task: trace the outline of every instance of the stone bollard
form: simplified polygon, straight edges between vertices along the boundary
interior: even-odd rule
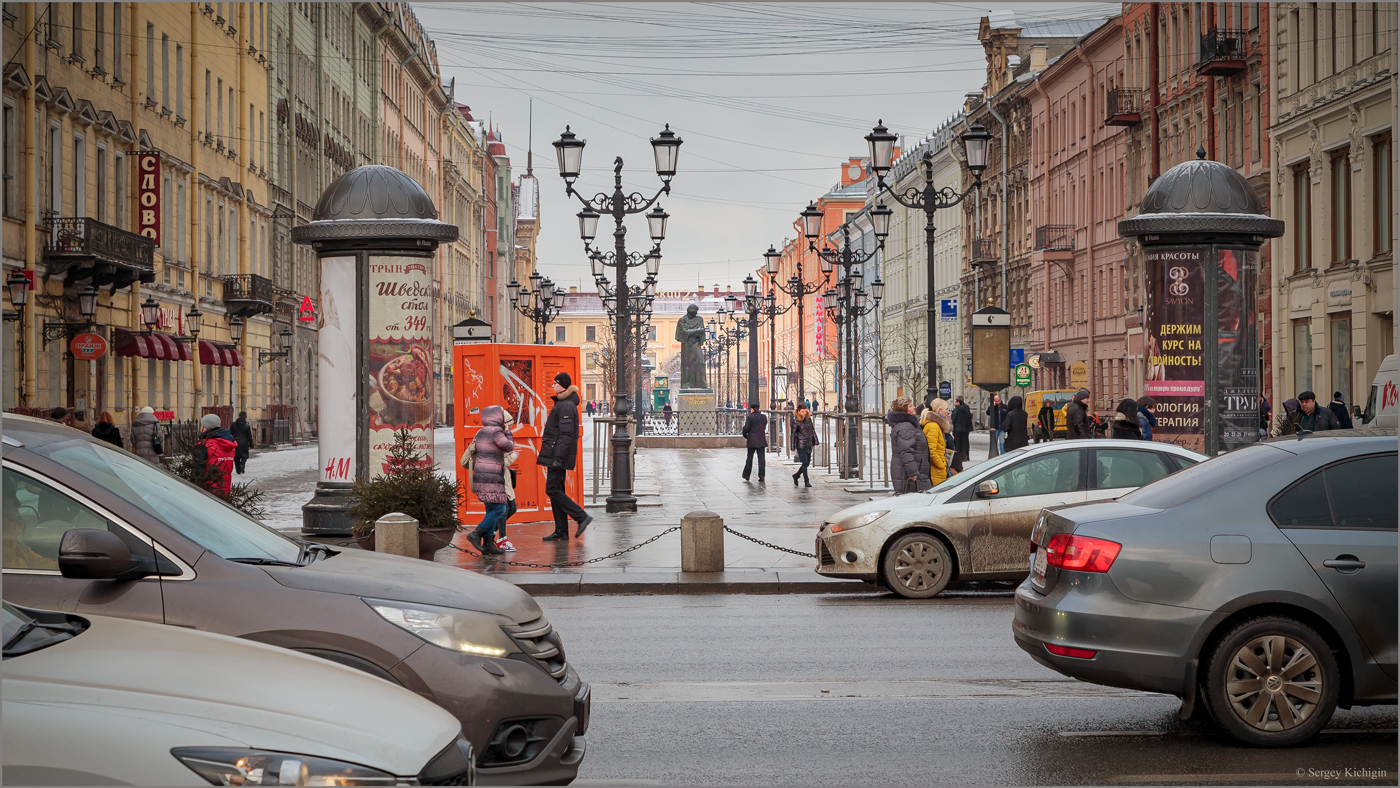
[[[382,553],[417,558],[419,554],[418,521],[405,514],[396,512],[384,515],[375,522],[375,551]]]
[[[719,572],[724,570],[724,522],[722,517],[710,511],[695,511],[684,516],[681,521],[681,564],[682,572]]]

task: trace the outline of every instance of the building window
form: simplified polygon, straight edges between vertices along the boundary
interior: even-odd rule
[[[113,47],[112,74],[115,81],[120,81],[122,76],[122,3],[113,3],[113,34],[112,39]]]
[[[564,343],[566,340],[566,326],[560,325],[555,327],[555,342],[560,343]]]
[[[1373,203],[1374,207],[1373,224],[1375,236],[1374,241],[1374,255],[1389,254],[1392,249],[1393,219],[1392,208],[1392,190],[1394,186],[1392,176],[1392,160],[1391,137],[1387,134],[1373,139],[1374,181]]]
[[[54,215],[61,215],[63,206],[62,183],[62,126],[58,124],[51,124],[49,132],[49,142],[48,149],[50,158],[49,179],[50,209]]]
[[[596,325],[589,325],[585,327],[586,341],[589,342],[596,342]]]
[[[1351,259],[1351,229],[1352,225],[1351,208],[1351,169],[1347,148],[1334,153],[1330,162],[1331,170],[1332,202],[1331,208],[1332,226],[1332,262],[1337,263]]]
[[[147,23],[146,30],[146,81],[145,86],[147,99],[151,101],[155,100],[155,32],[153,23]]]
[[[86,185],[86,161],[85,138],[76,135],[73,144],[74,155],[73,164],[74,216],[79,218],[86,217],[87,190]]]
[[[648,328],[648,341],[657,341],[657,327],[651,324]]]
[[[169,99],[170,67],[169,59],[170,51],[169,47],[170,43],[168,35],[162,34],[161,39],[161,66],[162,70],[161,81],[161,105],[163,110],[169,110],[171,103]]]
[[[216,135],[221,143],[223,136],[223,81],[221,77],[216,80],[217,87],[216,100]]]
[[[72,54],[81,58],[83,50],[83,40],[82,35],[83,31],[82,8],[82,3],[72,3]]]
[[[588,353],[586,360],[586,370],[595,370],[598,365],[598,353]]]
[[[105,43],[105,6],[101,3],[94,3],[94,29],[95,33],[94,44],[94,61],[95,71],[100,73],[105,71],[104,49]]]
[[[14,105],[6,103],[3,108],[3,189],[0,193],[3,204],[0,208],[4,216],[19,218],[15,209],[18,205],[18,147],[16,139],[18,114]]]
[[[185,117],[184,98],[184,91],[183,46],[177,43],[175,51],[176,85],[176,104],[175,113],[178,117],[183,119]]]
[[[1293,188],[1294,208],[1293,217],[1295,272],[1305,271],[1312,267],[1311,252],[1310,224],[1312,220],[1310,203],[1311,191],[1311,182],[1307,164],[1295,166],[1293,173]]]
[[[1351,321],[1349,314],[1333,315],[1330,324],[1330,350],[1332,374],[1332,391],[1342,393],[1344,401],[1352,401],[1351,369],[1352,364]]]
[[[188,262],[187,237],[187,221],[186,188],[185,181],[182,177],[176,183],[175,199],[176,225],[175,230],[177,235],[176,252],[176,259],[182,264]],[[183,289],[183,271],[180,275],[180,285]]]
[[[114,196],[113,203],[115,207],[114,217],[116,226],[122,229],[126,229],[127,204],[125,154],[118,149],[114,154]]]
[[[1311,323],[1310,319],[1294,320],[1293,329],[1294,395],[1298,393],[1312,389],[1312,373],[1313,369],[1312,356]]]
[[[108,207],[109,199],[107,177],[107,149],[100,144],[96,150],[95,165],[95,184],[94,192],[96,200],[96,217],[98,221],[106,223],[108,219]]]

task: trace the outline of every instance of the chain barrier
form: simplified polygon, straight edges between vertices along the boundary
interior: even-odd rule
[[[746,535],[735,530],[726,525],[723,529],[729,533],[754,543],[776,550],[787,553],[809,558],[816,558],[815,554],[804,552],[783,547]]]
[[[429,535],[440,541],[446,546],[463,553],[502,565],[536,568],[554,568],[579,567],[611,559],[624,555],[656,541],[667,534],[680,530],[680,526],[672,526],[640,543],[608,555],[580,561],[549,563],[535,563],[511,561],[483,554],[469,548],[459,546],[435,534]]]

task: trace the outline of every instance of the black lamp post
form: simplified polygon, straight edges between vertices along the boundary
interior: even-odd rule
[[[825,274],[820,280],[806,281],[803,274],[801,256],[796,260],[796,272],[785,282],[778,282],[777,274],[780,267],[782,254],[772,246],[764,253],[765,263],[765,270],[773,280],[773,287],[793,300],[798,312],[798,375],[799,379],[797,401],[801,402],[805,397],[805,328],[804,318],[806,297],[820,292],[826,283]],[[791,308],[790,304],[784,311]]]
[[[513,307],[521,314],[531,321],[534,327],[534,344],[541,345],[547,344],[547,326],[556,319],[562,310],[564,298],[564,291],[547,278],[542,278],[537,270],[530,275],[531,288],[526,288],[513,279],[507,286]]]
[[[646,264],[653,256],[627,252],[624,217],[654,208],[647,216],[655,257],[659,265],[659,246],[665,235],[667,213],[656,204],[661,195],[670,193],[671,180],[676,173],[679,148],[682,140],[666,127],[656,138],[651,139],[656,173],[663,183],[661,189],[649,200],[639,193],[626,194],[622,187],[622,157],[614,158],[614,191],[597,193],[590,201],[574,190],[574,184],[581,172],[581,159],[585,141],[577,138],[566,125],[566,131],[553,144],[556,149],[560,175],[566,184],[566,194],[578,198],[584,209],[579,215],[580,233],[587,251],[592,252],[590,243],[596,234],[598,215],[610,213],[615,221],[614,250],[603,256],[603,260],[616,271],[616,317],[614,334],[617,347],[614,431],[611,440],[613,455],[611,490],[606,506],[608,512],[635,512],[637,508],[633,492],[630,450],[631,438],[626,427],[626,417],[631,410],[626,375],[627,344],[631,329],[627,277],[628,268]]]
[[[871,156],[871,169],[877,176],[877,191],[887,191],[897,202],[911,209],[922,209],[925,213],[927,284],[928,381],[925,404],[936,398],[938,393],[936,338],[938,314],[935,275],[935,252],[936,230],[934,221],[937,210],[956,206],[981,185],[982,172],[987,168],[987,150],[991,136],[982,125],[975,124],[959,137],[965,145],[966,163],[974,178],[974,183],[960,194],[950,187],[938,188],[934,186],[933,151],[925,151],[919,166],[925,182],[922,189],[912,187],[901,194],[883,179],[892,166],[893,148],[897,138],[880,121],[866,138]]]
[[[43,328],[43,344],[46,348],[51,341],[62,338],[75,336],[79,333],[92,327],[97,309],[99,292],[93,285],[88,284],[77,293],[77,303],[82,322],[63,322],[45,321]]]
[[[14,313],[4,313],[4,322],[17,322],[23,327],[23,315],[29,299],[29,279],[21,270],[15,270],[6,281],[11,303],[15,308]],[[26,369],[26,351],[22,327],[15,330],[18,355],[17,366],[13,372],[19,382],[17,394],[19,405],[24,406],[28,405],[25,387]]]

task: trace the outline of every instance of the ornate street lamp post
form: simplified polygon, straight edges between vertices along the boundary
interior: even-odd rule
[[[651,140],[656,173],[663,182],[661,189],[649,200],[639,193],[626,194],[622,187],[623,159],[617,156],[614,163],[614,191],[597,193],[590,201],[574,190],[574,184],[581,172],[581,159],[585,141],[577,138],[566,125],[566,131],[553,144],[556,149],[560,175],[566,184],[566,194],[577,198],[584,207],[579,215],[580,231],[586,250],[592,253],[590,243],[596,235],[598,219],[602,213],[610,213],[615,221],[614,250],[600,258],[615,270],[617,315],[615,329],[616,358],[615,421],[611,443],[613,451],[611,490],[606,506],[608,512],[636,512],[637,505],[632,486],[633,474],[630,452],[631,438],[626,427],[626,417],[631,411],[626,374],[627,344],[630,338],[630,304],[627,270],[645,264],[654,256],[626,252],[625,216],[641,213],[656,204],[661,195],[670,193],[671,180],[676,173],[679,148],[683,141],[668,128]],[[659,246],[664,237],[668,214],[658,204],[647,216],[655,257],[659,264]]]
[[[529,276],[531,288],[524,287],[513,279],[507,286],[512,304],[517,311],[531,321],[534,327],[534,344],[541,345],[547,344],[547,326],[556,319],[562,310],[565,292],[547,278],[542,278],[537,270]]]
[[[771,245],[769,250],[764,253],[766,273],[772,278],[776,289],[792,299],[797,309],[798,317],[798,388],[797,399],[799,403],[805,399],[805,328],[804,318],[806,297],[820,292],[826,283],[825,274],[821,279],[808,282],[804,278],[800,255],[796,262],[796,272],[784,283],[779,283],[776,276],[780,267],[782,254]]]
[[[891,169],[894,145],[897,139],[881,122],[865,138],[869,145],[872,170],[877,176],[877,192],[886,191],[900,204],[912,209],[922,209],[925,213],[927,284],[927,370],[928,381],[925,404],[936,398],[938,389],[936,340],[938,303],[936,298],[935,255],[936,230],[934,221],[937,210],[956,206],[981,185],[982,174],[987,165],[987,150],[991,135],[979,124],[975,124],[959,137],[964,142],[967,167],[974,175],[974,183],[960,194],[948,186],[941,189],[934,187],[933,152],[926,150],[919,165],[925,181],[923,189],[911,188],[900,194],[884,181],[885,174]]]

